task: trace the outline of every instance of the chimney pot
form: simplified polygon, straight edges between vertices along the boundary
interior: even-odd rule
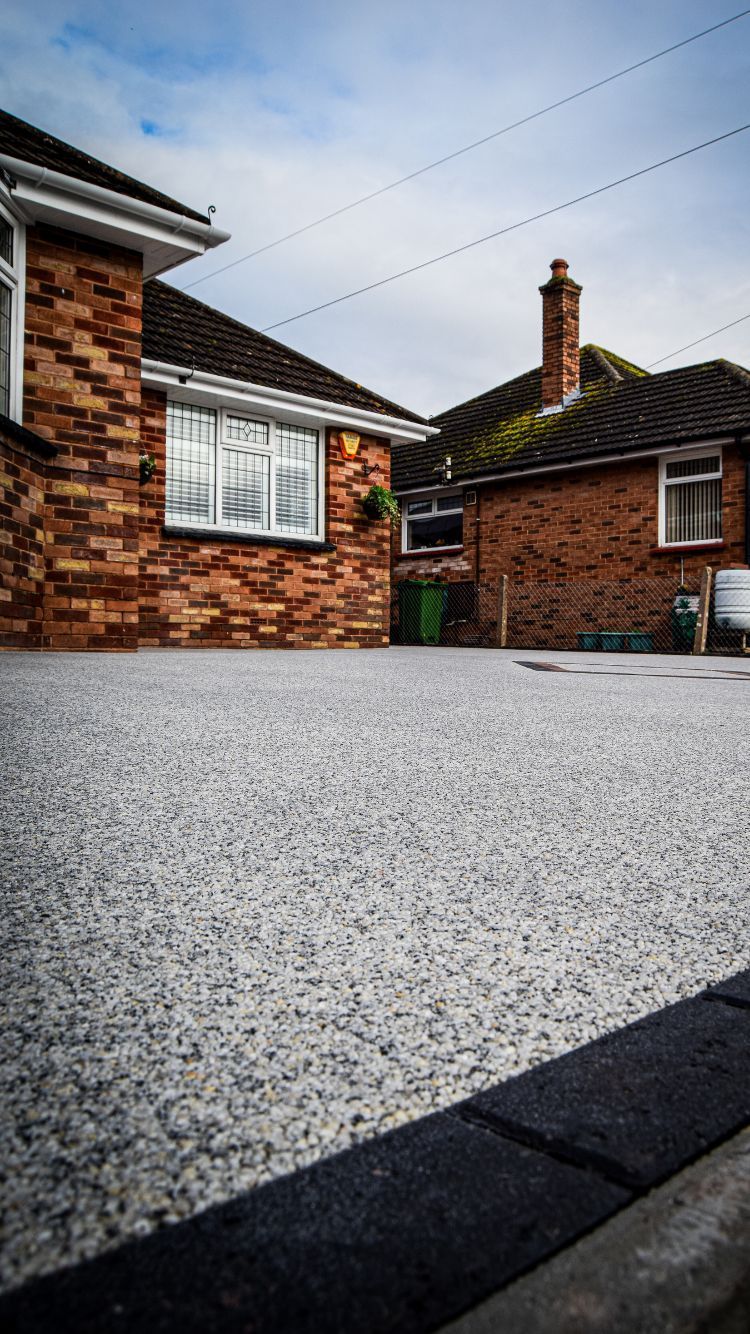
[[[553,277],[562,277],[566,276],[569,268],[569,264],[565,259],[557,258],[551,262],[550,267]]]

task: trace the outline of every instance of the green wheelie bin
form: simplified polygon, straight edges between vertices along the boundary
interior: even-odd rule
[[[443,618],[444,600],[444,585],[423,580],[411,579],[402,581],[399,585],[399,611],[400,639],[402,644],[414,644],[435,645],[439,643]]]

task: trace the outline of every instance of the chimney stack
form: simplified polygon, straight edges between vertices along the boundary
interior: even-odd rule
[[[556,259],[551,262],[552,277],[540,290],[543,301],[543,355],[542,378],[542,409],[561,407],[568,396],[579,391],[580,369],[579,344],[579,301],[582,288],[567,275],[568,263],[563,259]]]

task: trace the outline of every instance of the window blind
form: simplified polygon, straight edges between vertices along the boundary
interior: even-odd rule
[[[278,423],[276,429],[276,526],[281,532],[314,533],[317,529],[318,481],[318,432],[307,428]]]
[[[194,523],[213,523],[215,519],[215,474],[216,414],[214,410],[190,404],[167,402],[167,446],[166,519]]]
[[[722,535],[721,517],[722,485],[721,477],[708,480],[688,482],[666,486],[666,542],[671,543],[699,542],[720,539]]]
[[[248,451],[224,447],[222,454],[222,524],[245,528],[269,528],[269,494],[270,460],[268,455],[253,454]]]
[[[12,294],[8,287],[0,282],[0,412],[7,416],[10,410],[10,396],[12,325],[11,326]]]

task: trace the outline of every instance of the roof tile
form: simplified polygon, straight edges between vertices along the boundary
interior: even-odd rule
[[[424,419],[305,356],[163,282],[152,280],[144,286],[143,353],[145,358],[290,392],[354,408],[424,424]]]
[[[0,151],[10,157],[54,170],[78,180],[99,186],[128,197],[163,208],[205,223],[209,222],[208,217],[141,182],[94,158],[46,132],[31,125],[0,109]]]
[[[750,374],[724,359],[652,375],[622,358],[593,344],[580,348],[581,396],[562,411],[541,416],[541,368],[535,369],[432,418],[430,424],[440,428],[440,434],[421,445],[398,445],[393,449],[392,483],[396,491],[434,485],[436,468],[450,454],[453,481],[558,462],[576,461],[660,445],[750,430]]]

